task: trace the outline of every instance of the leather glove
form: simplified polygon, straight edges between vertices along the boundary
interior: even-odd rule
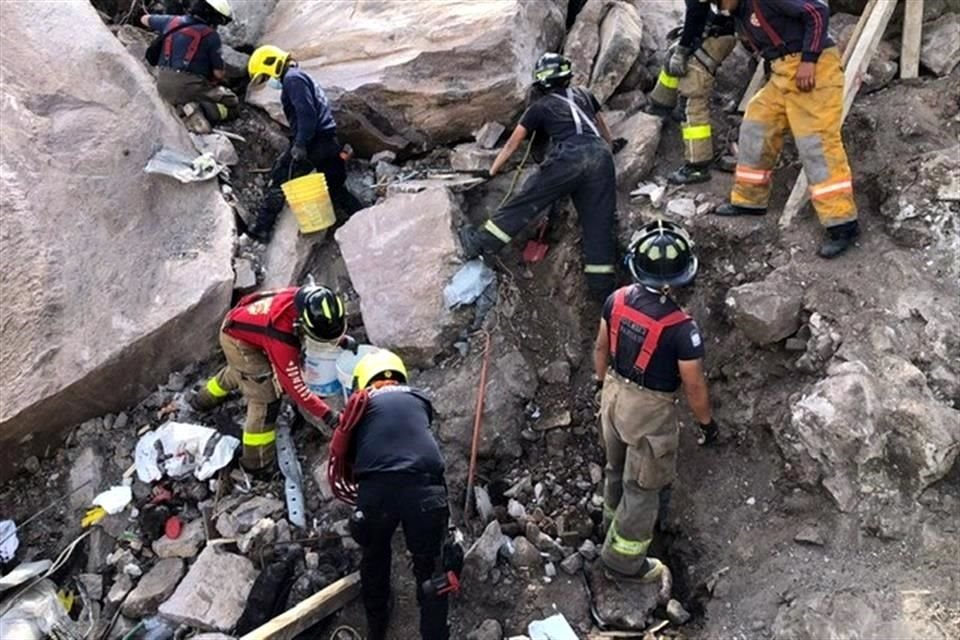
[[[297,163],[302,162],[307,159],[307,153],[305,147],[299,145],[295,145],[291,147],[290,152],[292,160]]]
[[[325,426],[334,431],[337,428],[340,421],[340,413],[332,408],[322,419]]]
[[[358,352],[359,344],[356,339],[348,335],[343,335],[340,339],[337,345],[340,349],[351,351],[355,356]]]
[[[698,443],[702,446],[709,446],[717,442],[719,434],[719,428],[714,419],[705,425],[699,425],[700,431],[700,435],[698,438]]]
[[[686,75],[687,71],[687,62],[691,52],[688,47],[677,46],[673,51],[667,61],[665,68],[668,74],[675,77],[681,77]]]

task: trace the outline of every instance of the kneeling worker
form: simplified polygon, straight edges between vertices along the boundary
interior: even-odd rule
[[[227,315],[221,327],[220,341],[227,363],[191,400],[193,407],[199,411],[210,410],[225,400],[230,392],[239,389],[247,402],[247,413],[243,431],[241,465],[248,470],[259,470],[273,465],[276,453],[276,422],[281,407],[279,387],[294,400],[308,421],[334,429],[340,417],[320,397],[310,392],[303,379],[300,367],[301,341],[304,337],[323,342],[345,341],[346,321],[343,302],[334,292],[323,286],[309,285],[255,293],[244,297]]]
[[[354,390],[330,447],[330,483],[337,497],[356,504],[357,509],[350,523],[351,535],[362,548],[361,573],[362,594],[368,622],[368,640],[385,640],[390,613],[391,540],[398,525],[402,525],[407,548],[411,554],[420,610],[420,636],[425,640],[446,640],[450,637],[447,623],[448,601],[446,588],[431,589],[432,578],[458,568],[447,566],[445,539],[449,519],[443,457],[432,432],[433,409],[430,400],[420,392],[407,385],[407,373],[401,358],[388,351],[382,350],[364,356],[354,369]],[[351,487],[348,492],[342,491],[345,480]]]
[[[671,290],[691,284],[699,268],[692,242],[683,229],[664,220],[647,225],[628,251],[627,264],[636,284],[619,289],[606,300],[596,340],[594,359],[596,382],[602,385],[600,414],[603,446],[606,454],[604,493],[605,538],[600,557],[611,578],[653,582],[659,580],[665,568],[662,562],[646,555],[658,516],[660,491],[674,481],[679,441],[676,393],[681,386],[701,430],[700,444],[710,444],[718,437],[718,428],[713,419],[703,368],[704,344],[696,323],[670,298]]]

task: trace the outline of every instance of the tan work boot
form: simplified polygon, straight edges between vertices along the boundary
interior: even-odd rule
[[[211,125],[204,115],[202,110],[197,103],[187,103],[181,108],[185,117],[184,120],[185,125],[190,132],[197,134],[206,134],[211,133],[212,129]]]
[[[644,566],[638,574],[634,575],[628,575],[620,573],[608,567],[604,566],[604,571],[607,578],[613,581],[617,582],[640,583],[645,584],[659,582],[666,568],[664,564],[659,560],[651,557],[646,557]]]

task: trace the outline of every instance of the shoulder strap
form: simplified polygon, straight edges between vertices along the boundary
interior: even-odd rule
[[[689,316],[681,310],[676,310],[659,319],[655,319],[627,305],[624,299],[628,288],[624,288],[617,291],[614,295],[614,302],[611,314],[610,341],[612,359],[616,357],[618,340],[621,323],[626,320],[646,330],[646,334],[635,362],[635,367],[641,372],[645,371],[654,353],[659,345],[660,339],[664,330],[669,327],[680,324],[688,320]]]
[[[163,41],[163,55],[169,58],[172,53],[172,40],[168,37],[175,33],[187,28],[192,24],[186,23],[183,16],[180,16],[173,19],[168,26],[167,30],[159,36]]]
[[[575,125],[577,134],[582,136],[583,132],[583,122],[585,121],[595,135],[599,137],[599,132],[591,117],[586,114],[574,100],[572,88],[567,87],[565,96],[555,93],[549,94],[560,100],[566,102],[568,106]]]
[[[187,23],[184,17],[180,16],[172,20],[167,30],[160,36],[163,40],[163,55],[169,59],[172,55],[172,50],[173,42],[170,36],[179,31],[183,31],[192,27],[196,27],[195,33],[191,33],[191,42],[187,49],[184,59],[185,63],[189,65],[195,56],[199,48],[200,42],[214,30],[207,25],[203,24]]]
[[[615,292],[611,311],[609,333],[610,331],[610,351],[613,358],[616,356],[620,327],[623,320],[624,310],[626,308],[625,297],[627,291],[630,287],[625,287],[619,289]]]
[[[762,29],[776,48],[780,50],[781,54],[786,54],[786,47],[784,41],[768,21],[762,11],[758,0],[753,0],[752,3],[753,12]]]

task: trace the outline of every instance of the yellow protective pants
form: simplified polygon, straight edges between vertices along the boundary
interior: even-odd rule
[[[789,128],[794,138],[810,187],[810,197],[821,223],[827,228],[855,220],[857,216],[853,193],[851,172],[841,137],[844,75],[838,48],[832,47],[823,52],[816,64],[815,88],[808,92],[799,91],[795,82],[796,71],[801,61],[800,53],[784,57],[772,62],[772,75],[765,85],[749,102],[740,131],[738,161],[731,203],[746,208],[767,208],[772,174],[783,145],[784,132]]]

